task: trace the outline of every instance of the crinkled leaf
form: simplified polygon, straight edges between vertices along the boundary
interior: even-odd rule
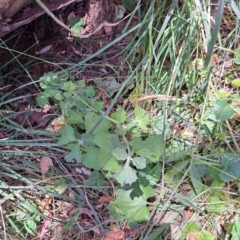
[[[125,166],[120,169],[120,170],[116,175],[116,179],[122,186],[126,184],[129,184],[130,185],[137,180],[137,175],[135,170],[129,166]]]
[[[120,148],[116,148],[112,150],[112,153],[115,158],[116,156],[116,159],[121,160],[126,160],[128,156],[128,155],[124,149]]]
[[[146,166],[146,159],[143,157],[134,157],[132,160],[133,165],[138,169],[144,169]]]
[[[79,163],[82,161],[82,153],[80,149],[80,147],[77,143],[77,146],[76,144],[66,156],[65,154],[65,157],[66,161],[71,163],[76,162],[73,160],[76,160],[78,164]]]
[[[126,111],[124,109],[120,108],[119,108],[115,111],[117,112],[112,113],[111,116],[112,119],[120,123],[120,124],[125,122],[126,118]]]
[[[135,118],[135,120],[138,124],[139,127],[144,130],[147,130],[147,125],[148,125],[150,121],[148,117],[146,115],[145,111],[141,108],[137,106],[134,111],[135,115],[136,120]]]
[[[216,118],[220,120],[220,121],[224,121],[231,118],[234,112],[232,108],[227,104],[227,100],[225,99],[219,99],[213,104],[214,106],[214,112],[216,116]]]
[[[77,140],[74,134],[74,130],[71,126],[67,125],[63,126],[59,131],[59,132],[61,135],[61,136],[58,141],[58,144],[62,145],[66,145],[72,142],[78,141]]]

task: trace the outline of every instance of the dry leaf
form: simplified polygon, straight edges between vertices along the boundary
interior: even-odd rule
[[[39,164],[40,166],[43,179],[45,178],[45,174],[49,171],[50,166],[53,166],[53,163],[51,158],[47,157],[42,157]]]
[[[53,197],[49,196],[46,195],[44,199],[43,199],[39,202],[37,202],[37,206],[40,212],[44,214],[46,214],[45,210],[46,212],[46,210],[48,211],[50,210],[50,206],[52,203]]]
[[[74,11],[73,11],[69,13],[67,17],[67,22],[69,27],[70,26],[70,22],[71,18],[75,18],[74,19],[76,18]]]
[[[107,204],[111,202],[112,200],[109,196],[103,195],[99,200],[100,203],[104,203]]]
[[[51,106],[47,104],[42,107],[42,112],[47,113],[51,110]]]
[[[72,45],[71,47],[72,49],[76,55],[81,56],[81,55],[80,51],[76,50]]]
[[[211,62],[212,64],[218,61],[218,56],[215,54],[214,53],[211,57]]]
[[[61,116],[53,120],[50,124],[46,129],[47,130],[53,132],[57,132],[59,131],[61,127],[65,126],[65,121],[64,116]]]
[[[49,45],[45,47],[38,52],[36,52],[34,53],[38,55],[46,53],[52,48],[52,45]]]
[[[104,25],[104,30],[107,36],[108,35],[109,36],[112,32],[112,27],[110,26]],[[105,23],[106,23],[106,21],[102,21]]]
[[[106,238],[102,238],[101,240],[119,240],[124,239],[124,232],[116,226],[115,225],[111,225],[111,228],[112,232],[109,232]]]
[[[41,111],[29,109],[27,108],[29,107],[23,104],[19,104],[19,112],[17,115],[16,119],[17,123],[22,124],[25,126],[29,127],[30,126],[44,124],[45,126],[44,122],[47,123],[47,119],[44,119],[44,117],[45,113]]]

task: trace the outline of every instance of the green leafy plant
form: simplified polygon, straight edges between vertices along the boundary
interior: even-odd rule
[[[125,109],[119,108],[112,114],[110,118],[102,117],[102,113],[103,105],[99,100],[95,89],[91,86],[86,86],[84,82],[74,83],[66,78],[66,75],[55,76],[52,72],[42,77],[40,85],[44,90],[38,98],[40,105],[52,102],[52,104],[60,106],[64,121],[64,125],[59,131],[59,135],[58,144],[64,145],[70,150],[65,156],[65,160],[70,163],[82,163],[87,167],[94,170],[89,178],[85,183],[90,184],[94,183],[99,184],[94,177],[98,170],[106,170],[107,176],[118,182],[121,187],[115,190],[116,199],[109,207],[110,212],[117,218],[127,218],[133,221],[139,221],[148,220],[150,216],[147,199],[153,195],[155,190],[150,186],[160,179],[160,170],[156,171],[156,165],[160,169],[158,163],[163,152],[164,145],[163,140],[163,136],[160,134],[142,138],[142,134],[148,131],[151,126],[150,121],[143,108],[137,107],[135,108],[132,115],[128,119]],[[129,143],[126,139],[125,134],[132,135],[132,141]],[[135,210],[130,213],[129,206],[131,206]],[[106,183],[103,178],[100,184]],[[121,214],[116,214],[121,210]],[[134,211],[137,210],[137,215]],[[141,210],[141,215],[138,210]]]
[[[17,230],[23,234],[25,234],[27,233],[33,236],[35,235],[36,231],[37,228],[40,223],[40,217],[38,213],[37,207],[34,204],[27,201],[26,202],[17,208],[13,211],[8,214],[7,218],[11,220],[9,221],[11,225],[14,230],[19,229]]]

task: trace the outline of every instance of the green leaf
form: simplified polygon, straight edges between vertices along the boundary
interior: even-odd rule
[[[164,134],[164,130],[166,134],[166,138],[169,138],[171,135],[170,125],[167,121],[166,123],[165,120],[164,116],[162,116],[154,120],[153,125],[153,130],[157,135]]]
[[[71,91],[71,92],[77,88],[77,85],[74,83],[70,81],[66,81],[68,82],[64,82],[63,87],[64,85],[63,90],[67,91]]]
[[[59,132],[61,135],[61,136],[58,141],[58,144],[62,145],[66,145],[72,142],[76,142],[77,140],[74,134],[74,130],[71,126],[67,125],[63,126],[59,131]]]
[[[93,87],[94,86],[89,86],[88,88],[87,86],[86,93],[87,97],[93,97],[95,95],[95,91]]]
[[[116,201],[112,201],[108,206],[109,214],[117,221],[122,221],[120,222],[124,221],[125,217],[124,213],[119,207]]]
[[[148,117],[147,117],[145,112],[142,108],[138,107],[137,106],[134,110],[136,120],[135,118],[135,122],[137,122],[139,127],[144,130],[147,130],[147,125],[148,125],[150,121]]]
[[[116,179],[121,185],[122,186],[126,184],[129,184],[130,185],[137,180],[137,175],[135,170],[129,166],[125,166],[121,168],[116,174]]]
[[[221,201],[218,196],[214,195],[210,196],[207,200],[207,204],[208,204],[206,207],[207,212],[212,213],[221,213],[225,211],[226,211],[226,207],[221,203]]]
[[[82,26],[84,22],[83,18],[72,18],[71,17],[70,22],[71,29],[75,36],[79,36],[82,28]]]
[[[111,116],[112,119],[120,123],[121,124],[125,122],[126,120],[126,111],[124,109],[120,108],[119,108],[115,111],[117,112],[112,113]]]
[[[147,139],[143,141],[141,138],[134,138],[132,142],[131,143],[132,149],[135,153],[152,161],[155,162],[159,161],[159,159],[162,154],[163,148],[164,148],[164,144],[162,135],[155,135],[155,136],[147,138]]]
[[[77,162],[77,163],[81,163],[82,161],[82,153],[80,149],[80,147],[78,144],[74,146],[71,150],[71,152],[70,152],[66,155],[65,156],[66,161],[72,163],[74,162],[74,158]]]
[[[45,73],[40,79],[41,80],[40,85],[43,89],[47,89],[48,87],[53,85],[55,82],[58,86],[60,82],[59,80],[60,80],[57,74],[52,72],[47,72],[49,73]]]
[[[124,141],[122,142],[119,141],[119,137],[117,135],[111,134],[108,138],[108,140],[114,149],[115,148],[121,148],[126,149],[127,147],[126,143]]]
[[[159,163],[157,164],[152,168],[151,169],[148,165],[146,168],[139,172],[139,175],[147,179],[152,184],[156,183],[160,180],[161,174],[161,170],[162,168],[160,164]]]
[[[94,135],[94,137],[93,141],[99,148],[103,149],[108,152],[111,153],[113,148],[108,139],[108,137],[111,135],[108,133],[101,133],[103,134]]]
[[[104,179],[106,178],[99,172],[95,171],[93,172],[89,175],[88,179],[84,181],[84,185],[93,186],[103,187],[104,186],[109,186],[108,182]]]
[[[238,65],[240,65],[240,48],[239,48],[235,50],[235,57],[234,62]]]
[[[84,154],[83,155],[83,159],[82,161],[84,165],[85,166],[89,168],[94,168],[92,169],[99,170],[101,167],[101,165],[98,157],[100,149],[92,146],[88,146],[90,147],[86,147],[85,151],[87,152]]]
[[[187,239],[203,240],[215,240],[215,236],[212,234],[206,231],[193,231],[189,233],[187,237]]]
[[[220,121],[224,121],[231,118],[234,112],[232,108],[229,105],[228,107],[227,100],[225,99],[218,99],[214,104],[213,102],[214,108],[213,110],[216,116],[216,118],[220,120]]]
[[[72,124],[79,124],[83,123],[82,114],[82,112],[74,110],[69,109],[67,112],[68,118],[69,123]]]
[[[118,160],[110,153],[110,154],[105,156],[106,161],[102,167],[102,170],[109,171],[107,172],[115,173],[121,169],[121,166],[119,162],[120,161],[116,161]],[[102,151],[101,154],[103,154]]]
[[[107,170],[112,172],[116,172],[121,168],[119,163],[116,159],[112,154],[112,153],[107,150],[107,151],[104,149],[100,149],[98,156],[99,158],[99,163],[101,167],[103,170]]]
[[[63,94],[63,96],[67,99],[71,97],[73,92],[71,91],[65,91]]]
[[[132,190],[125,190],[121,188],[120,188],[115,191],[116,199],[115,201],[110,203],[109,207],[109,211],[112,216],[117,217],[116,220],[122,219],[120,220],[126,219],[137,222],[146,221],[150,220],[150,213],[149,209],[146,205],[148,204],[147,199],[152,196],[154,195],[154,189],[150,186],[144,187],[143,185],[139,185],[142,191],[142,196],[131,198],[131,194]]]
[[[199,173],[195,164],[192,164],[191,169],[189,171],[191,181],[193,186],[196,193],[197,194],[201,194],[201,193],[203,190],[203,186],[200,174]]]
[[[57,93],[53,96],[56,100],[60,101],[63,100],[63,97],[61,92],[60,91],[56,92]]]
[[[40,106],[45,106],[43,105],[49,104],[49,98],[43,95],[41,95],[37,97],[37,101]]]
[[[210,181],[216,178],[219,178],[219,175],[221,170],[219,169],[217,169],[212,167],[208,167],[206,176],[206,180],[209,181]]]
[[[240,221],[236,221],[234,224],[233,229],[232,227],[231,234],[235,237],[237,237],[234,239],[239,240],[239,238],[238,238],[240,235]],[[233,238],[231,239],[233,240]]]
[[[35,233],[37,226],[35,221],[30,219],[30,217],[28,220],[24,220],[24,226],[28,233],[32,234],[30,235],[35,235]]]
[[[201,228],[201,224],[199,222],[193,221],[189,221],[183,229],[183,231],[181,232],[183,232],[180,239],[184,239],[185,240],[187,237],[188,233],[196,231],[199,231]]]
[[[116,148],[112,150],[112,153],[115,158],[116,156],[116,159],[121,160],[126,160],[128,156],[128,155],[124,149],[120,148]]]
[[[122,4],[124,7],[125,8],[129,11],[130,11],[130,12],[134,10],[136,6],[136,1],[134,0],[122,0]]]
[[[167,162],[170,163],[168,162],[182,161],[187,159],[188,157],[189,159],[189,153],[185,151],[180,151],[182,150],[175,152],[172,154],[171,155],[168,159]]]
[[[146,159],[143,157],[136,157],[132,159],[132,162],[134,166],[138,169],[142,169],[146,168]]]
[[[103,103],[99,101],[94,101],[92,104],[92,106],[95,111],[99,111],[99,110],[103,109]]]
[[[50,88],[50,87],[46,89],[45,88],[44,95],[47,97],[54,97],[58,94],[59,96],[60,93],[58,89]]]
[[[101,118],[101,116],[93,112],[88,112],[85,117],[86,131],[86,133],[90,132],[92,129]],[[108,132],[108,130],[112,125],[113,124],[109,120],[105,118],[99,125],[97,128],[93,133],[95,135],[104,133]]]
[[[66,190],[68,188],[66,184],[67,184],[65,179],[61,178],[59,180],[58,178],[55,182],[55,185],[53,189],[58,193],[61,194],[63,194]]]
[[[240,79],[236,79],[232,81],[232,85],[235,87],[240,87]]]
[[[225,154],[225,155],[221,157],[221,162],[222,164],[225,168],[221,171],[220,176],[221,179],[226,182],[231,181],[235,179],[240,177],[240,158],[238,154]]]
[[[213,181],[211,185],[213,188],[222,188],[224,184],[224,181],[220,180],[222,179],[216,178],[214,179],[213,180]]]

